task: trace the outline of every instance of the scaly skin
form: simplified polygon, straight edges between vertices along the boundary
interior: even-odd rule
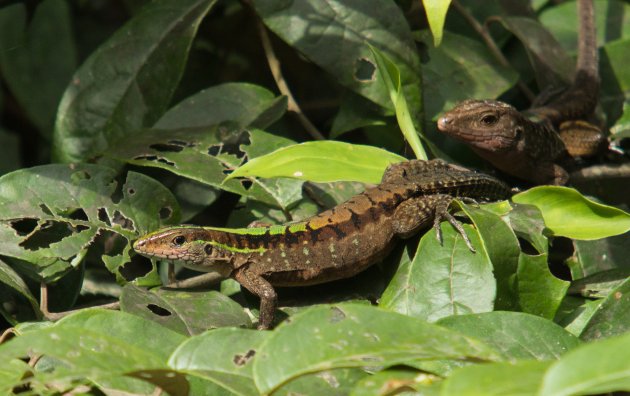
[[[503,172],[536,184],[566,184],[568,177],[567,169],[574,166],[574,157],[599,154],[608,144],[605,136],[594,126],[584,121],[575,121],[591,116],[596,106],[599,89],[597,50],[592,0],[578,0],[580,20],[579,50],[576,76],[573,85],[557,98],[543,106],[521,113],[511,106],[502,102],[490,100],[469,100],[462,102],[446,113],[438,121],[438,129],[444,133],[466,143],[478,154]]]
[[[350,277],[384,258],[395,245],[397,239],[410,237],[432,223],[437,227],[444,218],[458,229],[470,244],[461,226],[448,212],[449,205],[455,197],[478,200],[494,200],[508,198],[511,190],[503,183],[489,176],[438,161],[424,161],[416,160],[393,165],[386,170],[382,183],[331,209],[303,221],[280,226],[235,229],[189,226],[169,227],[144,236],[134,243],[134,249],[144,256],[174,262],[200,271],[217,272],[223,276],[233,278],[261,299],[259,328],[266,329],[272,324],[277,299],[274,286],[305,286]]]

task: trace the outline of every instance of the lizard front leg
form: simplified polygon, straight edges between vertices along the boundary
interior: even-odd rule
[[[446,220],[458,231],[471,251],[476,252],[462,226],[448,211],[450,204],[454,199],[452,196],[444,194],[435,194],[415,197],[407,200],[399,205],[393,215],[393,228],[396,235],[402,238],[407,238],[415,234],[422,228],[427,226],[433,222],[433,226],[436,231],[436,236],[441,245],[442,242],[442,234],[440,226],[441,221]]]
[[[268,329],[272,324],[277,303],[277,295],[272,285],[264,278],[250,269],[248,265],[245,265],[238,268],[232,275],[236,281],[252,293],[260,298],[259,319],[258,329],[263,330]]]

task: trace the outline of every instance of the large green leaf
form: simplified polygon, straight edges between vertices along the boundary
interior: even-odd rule
[[[226,181],[237,177],[253,176],[270,178],[275,177],[289,177],[317,182],[348,181],[359,181],[367,183],[379,183],[386,168],[389,164],[405,161],[405,158],[390,152],[370,146],[366,146],[334,141],[312,141],[281,148],[271,153],[251,160],[237,169],[228,176]]]
[[[547,261],[548,257],[546,254],[534,256],[521,254],[518,261],[517,283],[519,302],[523,311],[549,319],[553,319],[557,310],[569,287],[570,283],[557,278],[550,272]]]
[[[480,395],[489,396],[517,395],[522,396],[535,396],[547,369],[552,363],[548,361],[520,361],[512,363],[499,362],[495,363],[472,365],[456,370],[449,378],[445,380],[441,388],[440,396],[476,396]]]
[[[604,299],[586,325],[580,337],[586,340],[592,340],[601,338],[605,338],[630,332],[630,276],[621,284],[610,292],[608,296]]]
[[[4,361],[33,354],[41,354],[54,359],[49,363],[53,366],[45,371],[37,371],[34,377],[28,379],[31,384],[39,384],[76,379],[97,381],[119,375],[136,375],[146,381],[155,382],[159,380],[154,374],[155,370],[169,370],[166,364],[166,359],[179,343],[183,342],[183,336],[169,330],[149,321],[131,315],[113,311],[85,310],[65,318],[53,326],[28,332],[0,346],[0,359]],[[171,373],[169,392],[177,384],[181,388],[173,394],[186,394],[186,383],[180,374]]]
[[[505,360],[515,361],[532,359],[541,360],[549,360],[556,359],[568,351],[580,345],[579,339],[551,321],[532,315],[516,312],[508,312],[496,311],[487,313],[455,316],[447,317],[440,320],[438,324],[480,340],[493,347],[500,352]]]
[[[27,114],[30,121],[36,125],[40,133],[48,139],[52,137],[52,132],[58,105],[64,90],[69,82],[77,62],[77,55],[72,30],[73,21],[68,3],[63,0],[46,0],[39,4],[32,16],[28,16],[28,10],[24,2],[5,7],[0,12],[0,67],[4,80]],[[28,17],[30,20],[27,28],[26,25]]]
[[[54,279],[82,261],[98,235],[111,237],[111,247],[102,257],[109,270],[120,276],[120,267],[129,261],[130,241],[141,235],[162,225],[176,223],[179,219],[179,207],[171,193],[156,181],[142,174],[129,172],[124,183],[117,180],[117,172],[110,168],[89,164],[63,165],[59,164],[34,167],[13,172],[0,178],[0,254],[22,260],[21,268],[46,280]]]
[[[261,393],[269,393],[281,385],[304,374],[318,372],[336,368],[375,366],[387,366],[411,360],[456,358],[496,359],[496,353],[482,343],[446,329],[406,316],[359,304],[339,304],[341,305],[313,307],[291,317],[291,321],[280,325],[261,347],[254,363],[254,380]]]
[[[420,108],[420,63],[408,24],[401,10],[392,0],[373,0],[368,2],[361,0],[308,0],[287,2],[282,0],[257,0],[252,3],[266,26],[288,43],[336,78],[339,83],[381,105],[387,108],[392,108],[389,96],[376,72],[376,67],[366,43],[369,43],[382,51],[400,68],[402,84],[413,118],[417,118]]]
[[[555,236],[563,236],[575,239],[593,240],[621,234],[630,230],[630,214],[616,208],[597,203],[586,198],[574,189],[556,186],[540,186],[517,194],[512,198],[513,202],[534,205],[540,209],[546,225]]]
[[[492,273],[492,265],[480,241],[477,231],[467,224],[463,226],[473,245],[477,247],[477,253],[471,253],[460,234],[449,223],[442,224],[443,244],[438,243],[434,228],[422,237],[413,260],[402,262],[380,301],[380,306],[384,308],[433,322],[445,316],[492,311],[496,292],[494,277]]]
[[[627,353],[630,349],[630,333],[621,336],[584,345],[570,352],[550,367],[545,376],[539,394],[541,396],[561,396],[595,394],[601,394],[614,391],[630,391],[630,360]]]
[[[265,128],[283,115],[286,110],[286,97],[275,97],[272,92],[262,87],[246,83],[225,83],[201,91],[187,98],[167,111],[153,126],[154,129],[175,129],[213,126],[228,121],[233,121],[240,127]]]
[[[271,333],[258,331],[232,328],[225,328],[211,331],[191,338],[182,344],[170,357],[168,365],[172,368],[181,372],[210,381],[232,394],[253,396],[259,394],[253,380],[252,368],[254,360],[258,358],[262,342],[271,336]]]
[[[130,131],[149,126],[156,122],[166,109],[183,72],[191,44],[201,20],[216,0],[183,0],[175,2],[167,0],[158,0],[149,3],[137,14],[94,52],[83,64],[75,74],[71,85],[67,88],[59,107],[55,128],[53,154],[57,160],[68,162],[85,160],[103,152],[115,141],[126,138]]]
[[[437,48],[440,44],[442,39],[444,22],[450,4],[450,0],[422,0],[432,34],[434,38],[434,44]]]
[[[251,321],[240,305],[221,293],[214,291],[205,292],[162,289],[144,290],[132,285],[126,285],[120,299],[122,310],[156,322],[177,332],[187,335],[195,335],[209,329],[228,326],[242,327],[251,327]]]

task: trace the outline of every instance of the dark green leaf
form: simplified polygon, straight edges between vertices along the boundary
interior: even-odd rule
[[[171,193],[154,180],[141,174],[130,172],[123,184],[116,180],[116,173],[113,169],[89,164],[72,165],[48,165],[15,171],[0,178],[0,253],[4,255],[26,261],[30,270],[45,279],[52,279],[81,262],[98,234],[124,237],[113,245],[114,251],[106,251],[102,258],[109,270],[119,275],[119,268],[129,261],[130,240],[162,225],[176,223],[179,218],[179,208]]]
[[[9,361],[5,361],[0,367],[0,393],[11,396],[13,388],[21,384],[24,376],[32,371],[32,368],[24,361],[17,359],[13,359]]]
[[[535,256],[528,255],[523,253],[519,258],[517,277],[517,282],[519,302],[523,312],[529,313],[549,319],[553,319],[557,310],[569,287],[570,283],[557,278],[549,271],[546,254]]]
[[[60,104],[55,127],[53,154],[58,160],[68,162],[85,160],[103,152],[115,141],[128,138],[130,132],[154,124],[165,111],[183,72],[191,44],[201,20],[216,0],[184,0],[173,3],[167,0],[149,2],[145,7],[103,44],[88,58],[74,75],[72,83],[66,90]]]
[[[628,243],[629,233],[593,241],[573,241],[574,254],[567,262],[573,279],[578,279],[597,274],[603,271],[614,269],[630,269],[630,261],[626,260],[630,253],[630,247]]]
[[[398,368],[391,368],[376,373],[359,381],[352,391],[351,396],[392,395],[405,392],[416,391],[425,396],[439,395],[440,378],[430,374],[424,374],[412,369]],[[435,389],[434,393],[430,392]]]
[[[394,311],[426,320],[433,321],[446,316],[491,311],[493,307],[496,292],[491,263],[475,229],[468,225],[463,226],[477,252],[472,254],[460,235],[450,224],[442,223],[443,245],[437,241],[434,229],[426,233],[421,240],[413,260],[402,262],[380,301],[380,306]]]
[[[0,282],[7,286],[11,288],[27,299],[36,314],[40,314],[39,304],[35,298],[30,291],[28,287],[24,281],[9,265],[4,262],[0,260]]]
[[[47,139],[51,138],[56,112],[63,92],[70,80],[77,63],[77,55],[72,30],[73,22],[70,13],[70,8],[65,0],[47,0],[39,3],[26,28],[28,8],[22,2],[0,9],[0,68],[6,82],[14,95],[26,112],[30,121],[36,125],[40,133]]]
[[[441,319],[438,324],[483,341],[501,353],[504,359],[512,361],[533,359],[540,360],[547,360],[556,359],[562,355],[580,344],[579,339],[551,321],[532,315],[515,312],[505,312],[497,311],[480,314],[453,316]]]
[[[156,167],[168,170],[176,174],[214,187],[259,200],[270,205],[283,208],[301,198],[301,182],[294,180],[253,180],[251,186],[236,180],[223,181],[228,173],[244,161],[245,157],[250,159],[289,145],[293,141],[258,130],[249,131],[214,126],[210,127],[169,130],[147,130],[130,137],[110,149],[107,155],[136,165]]]
[[[387,108],[392,108],[389,96],[376,73],[376,67],[366,43],[369,43],[384,52],[400,69],[403,88],[412,114],[415,119],[421,107],[419,70],[420,64],[407,22],[399,7],[393,1],[383,0],[374,0],[367,2],[360,0],[329,1],[323,0],[306,0],[294,2],[288,2],[280,0],[253,1],[256,10],[263,20],[266,26],[288,43],[336,78],[339,83],[381,105]]]
[[[164,326],[185,335],[195,335],[212,328],[232,326],[239,327],[251,327],[251,321],[240,305],[221,293],[214,291],[207,292],[161,289],[148,291],[128,284],[123,290],[121,297],[121,309],[126,312],[134,314],[149,320],[159,323]]]
[[[463,359],[474,357],[478,359],[496,359],[495,353],[483,344],[440,327],[406,316],[359,304],[341,304],[339,305],[313,307],[291,317],[291,321],[278,327],[261,347],[254,363],[254,379],[260,392],[269,393],[286,382],[305,374],[346,367],[387,366],[415,359],[437,359],[450,358]],[[296,348],[300,348],[300,354],[295,354]]]
[[[257,128],[264,128],[280,118],[286,110],[286,97],[274,97],[273,93],[262,87],[245,83],[225,83],[202,91],[184,100],[165,113],[152,128],[159,129],[175,129],[205,127],[216,125],[228,121],[232,121],[242,128],[250,127]]]
[[[610,293],[598,307],[597,311],[595,312],[586,325],[580,337],[586,340],[591,340],[610,337],[623,334],[630,331],[630,278],[628,278],[620,285],[611,291]]]

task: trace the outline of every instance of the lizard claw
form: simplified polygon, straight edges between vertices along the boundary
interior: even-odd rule
[[[443,244],[442,231],[441,232],[440,221],[444,220],[448,221],[458,232],[462,237],[466,244],[468,248],[472,253],[477,253],[471,242],[466,232],[463,228],[460,222],[456,219],[448,212],[445,211],[443,212],[436,213],[434,220],[434,228],[436,231],[436,237],[441,246]]]

